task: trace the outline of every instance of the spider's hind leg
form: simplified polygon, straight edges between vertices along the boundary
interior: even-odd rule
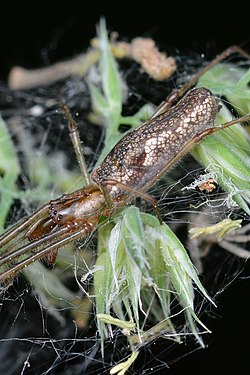
[[[168,97],[161,103],[152,116],[153,118],[165,112],[179,99],[190,89],[192,88],[203,75],[213,67],[233,54],[237,53],[246,59],[250,60],[250,54],[245,51],[237,45],[234,45],[229,47],[221,53],[203,68],[194,75],[190,80],[180,87],[172,91]]]

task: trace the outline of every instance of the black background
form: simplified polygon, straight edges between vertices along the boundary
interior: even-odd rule
[[[104,2],[99,4],[94,2],[76,1],[59,2],[55,1],[33,1],[10,2],[5,4],[0,23],[1,49],[0,73],[2,78],[6,75],[11,66],[18,64],[32,67],[47,64],[52,61],[71,56],[79,52],[88,45],[89,40],[95,35],[96,26],[101,16],[105,16],[108,28],[119,33],[121,37],[146,36],[152,36],[157,42],[170,49],[186,51],[195,51],[206,54],[211,57],[232,44],[240,44],[245,47],[250,44],[249,35],[249,20],[247,11],[239,1],[233,6],[219,2],[215,3],[206,1],[192,2],[188,1],[184,2],[174,1],[161,3],[157,2],[150,3],[138,2],[136,9],[133,2],[118,1],[114,3]]]
[[[95,3],[67,1],[68,2],[24,1],[17,4],[10,2],[1,12],[0,35],[1,44],[0,63],[0,76],[2,80],[6,79],[9,69],[14,65],[22,65],[26,67],[38,67],[77,54],[87,47],[89,41],[95,34],[95,27],[101,16],[105,16],[109,30],[117,31],[121,37],[150,36],[163,45],[173,51],[181,50],[184,54],[193,51],[204,53],[210,58],[232,44],[239,44],[250,51],[250,23],[247,10],[244,5],[240,3],[224,4],[220,1],[215,4],[205,1],[191,5],[189,0],[183,6],[181,2],[169,5],[167,1],[161,3],[153,2],[131,3],[118,1],[114,4]],[[250,281],[246,279],[239,279],[226,290],[219,300],[218,313],[219,319],[212,320],[210,326],[213,332],[210,338],[210,344],[207,349],[197,351],[180,360],[161,373],[172,374],[182,374],[189,371],[195,374],[232,374],[236,372],[243,375],[245,367],[249,368],[250,332],[250,300],[249,295]]]

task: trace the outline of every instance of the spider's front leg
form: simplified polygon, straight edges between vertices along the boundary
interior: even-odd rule
[[[204,138],[216,132],[230,127],[233,125],[241,123],[250,121],[250,114],[239,117],[235,119],[222,124],[218,125],[217,126],[205,129],[194,136],[190,143],[192,143],[190,146],[190,148],[194,146],[194,145],[198,143]]]

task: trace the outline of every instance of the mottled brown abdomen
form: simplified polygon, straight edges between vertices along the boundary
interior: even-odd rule
[[[146,122],[134,130],[125,135],[115,146],[99,166],[92,174],[92,178],[99,186],[106,180],[115,180],[134,189],[147,190],[162,174],[171,163],[192,138],[202,131],[213,126],[214,120],[218,112],[220,107],[217,100],[208,89],[202,88],[196,88],[189,91],[176,105],[166,112]],[[127,193],[116,186],[108,186],[109,191],[111,196],[115,197]]]

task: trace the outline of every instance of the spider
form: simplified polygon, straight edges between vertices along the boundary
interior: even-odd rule
[[[158,108],[150,119],[135,129],[127,133],[114,147],[98,167],[89,175],[84,158],[76,122],[73,119],[66,104],[62,102],[62,109],[68,121],[69,132],[84,179],[84,187],[70,194],[65,194],[60,197],[45,204],[28,217],[19,222],[0,236],[0,247],[3,251],[0,261],[0,283],[6,287],[22,269],[33,262],[43,258],[49,265],[55,262],[58,250],[62,246],[94,231],[101,216],[111,216],[115,210],[128,204],[135,196],[139,196],[153,204],[160,221],[160,214],[155,199],[145,192],[151,187],[183,156],[197,143],[207,136],[213,133],[237,123],[250,120],[250,115],[245,116],[213,128],[215,118],[220,108],[219,100],[206,88],[192,88],[200,77],[213,66],[233,53],[237,52],[248,58],[248,54],[236,46],[232,46],[216,57],[213,61],[200,71],[188,82],[178,89],[173,91]]]

